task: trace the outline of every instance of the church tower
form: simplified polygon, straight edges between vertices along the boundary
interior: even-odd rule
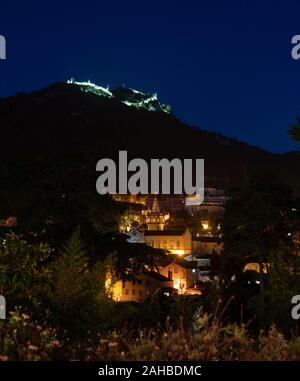
[[[165,223],[168,218],[169,220],[169,214],[167,214],[163,213],[160,209],[159,203],[157,195],[155,195],[151,209],[148,209],[145,214],[146,216],[146,223],[148,230],[164,230]]]

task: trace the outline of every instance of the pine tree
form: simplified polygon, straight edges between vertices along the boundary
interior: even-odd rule
[[[53,313],[53,318],[62,329],[66,329],[72,336],[80,336],[85,335],[87,330],[97,329],[99,323],[101,304],[99,297],[103,283],[97,280],[94,272],[89,264],[86,250],[81,240],[79,230],[77,230],[66,243],[61,250],[60,256],[54,263],[52,267],[53,272],[52,289],[49,297]]]

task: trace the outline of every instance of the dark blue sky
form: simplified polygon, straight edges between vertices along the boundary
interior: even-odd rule
[[[276,152],[296,149],[297,145],[291,141],[287,133],[288,127],[300,113],[300,62],[291,59],[291,37],[300,33],[300,2],[296,0],[280,1],[263,0],[175,1],[89,1],[28,1],[24,2],[2,1],[0,7],[0,34],[7,38],[7,61],[0,61],[0,96],[12,95],[21,90],[30,91],[58,81],[64,81],[71,77],[80,80],[88,79],[101,85],[116,86],[122,84],[145,91],[157,92],[162,101],[171,105],[176,115],[190,124],[222,133]]]

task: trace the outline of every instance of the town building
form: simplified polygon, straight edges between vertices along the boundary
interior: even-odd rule
[[[144,235],[145,242],[147,242],[151,247],[159,249],[163,249],[168,251],[172,254],[175,254],[184,256],[190,254],[192,251],[192,236],[190,230],[187,228],[180,230],[145,230]]]
[[[198,253],[196,254],[203,254],[222,254],[221,253],[223,249],[223,244],[224,243],[220,242],[220,237],[218,236],[197,236],[193,237],[193,251]]]
[[[193,253],[185,257],[186,262],[187,261],[192,261],[192,262],[197,264],[198,275],[199,277],[198,278],[199,282],[204,283],[211,281],[215,276],[218,276],[220,269],[220,255],[216,254],[203,254],[203,252],[199,253],[196,249]]]
[[[157,195],[149,194],[147,198],[147,205],[150,209],[153,204],[154,199],[156,198],[158,199],[161,211],[168,213],[176,213],[184,210],[185,203],[185,199],[184,195],[180,194],[181,195]]]
[[[153,199],[153,201],[152,206],[146,210],[143,211],[144,221],[145,224],[148,230],[164,230],[165,225],[166,221],[170,218],[169,213],[166,213],[161,210],[157,195]]]
[[[225,195],[223,190],[219,190],[214,188],[205,188],[204,193],[204,201],[200,204],[196,205],[192,202],[198,197],[195,195],[190,195],[185,198],[185,208],[190,215],[198,213],[204,213],[209,214],[213,213],[215,214],[217,213],[222,214],[225,208],[225,204],[228,199]]]
[[[147,197],[146,195],[136,194],[121,194],[115,193],[117,194],[112,194],[112,197],[115,201],[124,203],[135,204],[146,205],[147,201]]]
[[[184,259],[179,258],[175,258],[170,260],[167,264],[160,267],[159,270],[160,274],[161,274],[169,279],[172,279],[174,288],[177,289],[179,294],[191,293],[191,288],[194,292],[194,294],[202,294],[198,287],[199,275],[197,266],[197,262],[193,261],[187,261]]]
[[[173,280],[157,272],[153,271],[149,271],[135,276],[136,279],[131,281],[124,281],[126,282],[119,281],[113,286],[111,291],[112,297],[115,301],[140,301],[149,297],[159,290],[166,288],[173,288]],[[109,281],[106,286],[109,286]]]

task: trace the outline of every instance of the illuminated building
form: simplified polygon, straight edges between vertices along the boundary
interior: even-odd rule
[[[224,194],[224,191],[213,188],[205,188],[204,194],[204,198],[203,202],[199,205],[194,205],[193,201],[197,196],[193,195],[187,196],[185,200],[185,208],[188,212],[188,213],[192,215],[199,212],[216,213],[223,213],[225,204],[228,199]]]
[[[169,214],[163,213],[160,209],[159,201],[158,200],[157,196],[155,196],[153,200],[152,208],[145,211],[143,211],[143,213],[145,220],[145,224],[147,225],[147,229],[150,230],[164,230],[165,223],[169,218]]]
[[[243,271],[254,271],[258,273],[260,272],[260,267],[259,263],[254,263],[255,262],[251,263],[247,263],[244,267]],[[268,273],[268,270],[270,266],[271,265],[267,263],[263,263],[262,265],[263,269],[263,273]]]
[[[192,236],[190,230],[186,228],[182,230],[157,230],[153,231],[149,230],[144,232],[144,239],[150,246],[154,248],[168,250],[171,254],[175,254],[184,256],[190,254],[192,250]]]
[[[147,197],[144,195],[136,194],[138,195],[132,194],[112,194],[112,197],[115,201],[120,202],[135,204],[138,204],[145,205],[147,201]]]
[[[129,107],[138,109],[142,109],[153,112],[157,111],[162,112],[169,114],[171,113],[171,106],[162,104],[158,99],[157,94],[147,94],[137,90],[131,88],[119,87],[110,91],[109,86],[103,87],[95,84],[88,80],[89,81],[78,82],[72,78],[66,82],[70,85],[75,85],[79,87],[82,91],[92,93],[99,96],[116,100]],[[1,35],[0,37],[0,44],[1,42]]]
[[[173,288],[173,281],[167,277],[157,272],[152,271],[150,272],[144,273],[137,275],[135,280],[131,281],[126,281],[123,285],[123,281],[119,281],[113,286],[111,291],[112,297],[115,301],[140,301],[152,295],[157,291],[163,288]],[[109,281],[106,286],[109,287]]]
[[[175,213],[184,210],[185,204],[184,206],[185,199],[184,195],[167,195],[161,194],[158,196],[149,194],[147,198],[147,207],[150,209],[152,205],[155,198],[157,197],[158,199],[161,211],[163,211],[169,213]]]
[[[187,292],[187,290],[192,289],[196,290],[194,292],[199,294],[197,290],[197,283],[199,279],[199,274],[196,261],[187,261],[183,259],[176,258],[170,262],[166,265],[160,268],[159,273],[172,280],[173,282],[173,287],[178,290],[179,294],[183,294]]]

